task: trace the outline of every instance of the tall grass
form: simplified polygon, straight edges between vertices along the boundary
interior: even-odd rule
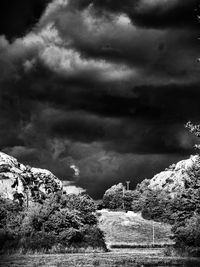
[[[51,254],[75,254],[79,253],[82,254],[97,253],[101,253],[106,252],[105,249],[101,248],[95,248],[90,246],[86,247],[75,247],[73,246],[65,247],[59,244],[55,245],[51,247],[53,248],[49,249],[42,248],[38,249],[27,249],[20,247],[22,248],[14,248],[6,250],[7,251],[3,250],[0,251],[0,255],[15,255],[13,254],[22,255],[32,255]]]
[[[185,258],[192,257],[196,257],[200,258],[200,248],[198,247],[181,246],[177,247],[178,246],[174,246],[172,247],[166,247],[163,252],[164,252],[165,257],[166,256],[173,257],[187,257]]]

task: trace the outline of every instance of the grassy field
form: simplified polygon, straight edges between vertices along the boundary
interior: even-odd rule
[[[105,232],[106,242],[110,248],[124,248],[147,247],[151,247],[153,243],[153,227],[154,229],[154,245],[157,247],[161,247],[165,245],[170,245],[174,243],[170,240],[171,232],[171,226],[167,224],[160,223],[146,220],[142,218],[140,214],[135,213],[131,212],[126,213],[124,212],[114,212],[103,210],[99,212],[99,224],[100,228]]]
[[[146,252],[136,251],[135,249],[132,253],[124,252],[117,253],[113,252],[93,254],[57,254],[45,255],[40,254],[36,255],[16,255],[0,257],[0,266],[3,267],[61,267],[67,266],[68,267],[90,267],[94,266],[113,267],[125,266],[128,267],[165,267],[163,266],[173,267],[177,266],[184,267],[200,267],[200,260],[196,259],[190,259],[163,257],[155,256],[155,250],[148,251],[148,256],[143,254]]]

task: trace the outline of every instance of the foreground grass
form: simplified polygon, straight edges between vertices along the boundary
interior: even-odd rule
[[[18,255],[4,256],[0,257],[0,266],[5,267],[21,267],[19,266],[33,267],[46,266],[50,267],[79,266],[87,267],[94,266],[114,267],[121,266],[131,267],[138,266],[148,267],[161,266],[169,266],[173,267],[175,266],[196,267],[200,267],[200,260],[195,258],[191,259],[163,257],[158,255],[163,252],[161,251],[157,251],[153,250],[148,250],[148,257],[145,251],[134,250],[130,253],[126,251],[125,253],[119,252],[98,253],[82,254],[62,254],[48,255],[44,254],[28,255]]]
[[[135,213],[131,212],[126,213],[124,212],[114,212],[103,210],[98,212],[99,214],[99,226],[105,234],[106,242],[110,248],[121,248],[152,247],[153,237],[153,226],[154,228],[154,247],[163,247],[168,245],[172,245],[173,243],[170,238],[171,234],[171,226],[167,224],[155,222],[143,219],[140,214]]]

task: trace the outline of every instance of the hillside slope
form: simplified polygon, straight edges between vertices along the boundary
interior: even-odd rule
[[[55,191],[62,190],[62,182],[48,170],[29,167],[31,166],[26,166],[18,162],[15,158],[8,155],[4,153],[0,152],[0,197],[7,198],[12,200],[16,199],[21,202],[28,197],[30,201],[35,199],[40,200],[48,194]]]
[[[154,228],[154,240],[155,244],[159,244],[161,245],[166,244],[170,244],[174,243],[170,240],[171,232],[171,225],[165,224],[143,219],[140,214],[135,213],[131,212],[126,213],[124,212],[113,212],[105,210],[101,210],[103,211],[98,211],[100,216],[99,219],[99,226],[105,234],[106,242],[108,246],[119,245],[134,245],[138,246],[143,245],[151,245],[153,241],[153,226]]]
[[[196,185],[194,186],[200,188],[200,157],[199,155],[195,155],[186,160],[183,160],[177,163],[170,166],[169,168],[162,172],[156,175],[150,180],[149,181],[149,188],[154,190],[158,189],[165,190],[165,191],[173,194],[183,189],[186,189],[190,187]]]

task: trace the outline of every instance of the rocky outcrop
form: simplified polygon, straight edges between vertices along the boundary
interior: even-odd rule
[[[186,189],[190,187],[195,187],[200,188],[200,157],[197,155],[193,156],[192,155],[189,159],[180,161],[176,164],[171,165],[169,168],[162,172],[154,176],[149,182],[149,188],[152,189],[164,190],[170,193],[174,193],[179,191],[183,189]]]
[[[15,158],[8,155],[4,153],[0,152],[0,196],[4,198],[8,198],[13,200],[16,199],[21,203],[26,200],[33,201],[40,201],[46,197],[49,193],[62,190],[62,182],[48,170],[29,167],[31,166],[26,166],[18,162]]]

